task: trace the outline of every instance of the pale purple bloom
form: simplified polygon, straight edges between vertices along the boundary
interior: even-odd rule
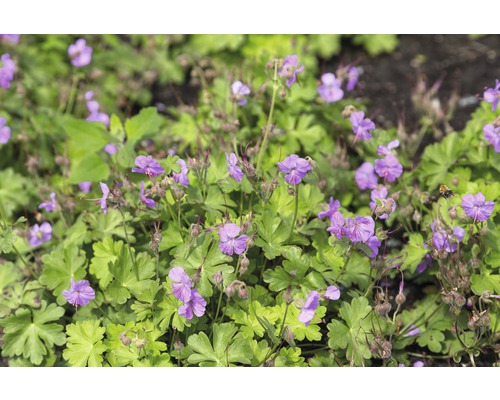
[[[236,181],[241,182],[244,174],[243,173],[241,169],[238,165],[238,161],[237,157],[234,152],[229,155],[226,152],[225,155],[227,162],[227,166],[229,173],[230,176],[236,180]]]
[[[380,219],[386,219],[395,211],[396,207],[396,202],[392,199],[390,199],[386,200],[387,198],[388,192],[387,188],[384,186],[380,186],[380,187],[373,189],[370,196],[372,201],[371,201],[369,205],[371,210],[373,211],[377,206],[376,199],[385,200],[385,201],[382,203],[391,203],[392,205],[392,210],[389,214],[385,213],[381,214],[383,215],[378,215],[379,220]]]
[[[492,124],[488,124],[483,127],[483,129],[484,137],[487,139],[494,148],[496,152],[500,152],[500,126],[496,127]]]
[[[378,175],[385,180],[392,182],[394,182],[397,178],[401,176],[403,172],[403,168],[396,157],[391,154],[382,159],[375,160],[375,170]]]
[[[104,150],[107,153],[111,155],[112,155],[116,154],[118,150],[117,149],[114,143],[109,143],[105,145]]]
[[[322,85],[318,87],[318,93],[327,103],[334,102],[338,101],[342,99],[344,94],[343,90],[341,88],[341,81],[335,77],[334,73],[326,73],[321,77]]]
[[[53,191],[50,195],[50,201],[48,200],[45,201],[38,206],[39,209],[46,208],[44,209],[48,212],[53,212],[57,204],[55,199],[56,195]]]
[[[496,82],[495,88],[489,88],[484,92],[483,96],[485,101],[492,104],[492,111],[495,111],[500,101],[500,81],[496,80],[495,84]]]
[[[0,34],[0,39],[6,40],[16,44],[19,42],[20,34]]]
[[[323,297],[330,300],[338,300],[340,297],[340,291],[337,287],[332,285],[333,286],[328,286],[326,291]]]
[[[86,181],[78,184],[79,189],[84,193],[86,193],[90,192],[92,183],[91,181]]]
[[[475,223],[476,220],[482,222],[486,221],[491,215],[493,211],[494,207],[494,202],[490,200],[491,201],[485,201],[485,196],[480,192],[475,195],[467,194],[462,197],[462,206],[467,216],[473,218]]]
[[[2,117],[0,117],[0,144],[6,144],[9,140],[11,136],[11,130],[9,126],[6,126],[6,119]]]
[[[400,363],[399,362],[398,367],[406,367],[404,363]]]
[[[164,172],[164,168],[160,166],[160,164],[150,156],[137,156],[134,164],[141,168],[132,168],[132,172],[143,173],[151,177],[156,177]]]
[[[352,91],[354,89],[359,77],[359,72],[357,68],[355,67],[351,67],[348,72],[347,74],[348,82],[346,86],[346,90],[348,91]]]
[[[186,301],[183,305],[179,307],[178,311],[179,315],[183,316],[188,320],[192,319],[193,314],[199,317],[203,316],[205,312],[206,308],[206,302],[204,298],[200,295],[196,289],[192,289],[189,300]]]
[[[433,231],[432,242],[434,247],[438,250],[444,250],[447,252],[455,252],[458,248],[458,243],[462,241],[465,235],[465,231],[460,227],[458,226],[453,229],[452,233],[448,233],[442,226],[434,221],[431,225],[432,233]]]
[[[187,178],[188,170],[185,160],[180,159],[176,162],[181,166],[181,172],[179,173],[173,173],[174,180],[179,183],[185,186],[188,186],[190,182],[188,176]]]
[[[68,55],[70,56],[72,65],[76,67],[81,67],[87,65],[91,62],[92,54],[92,48],[86,45],[85,39],[78,39],[75,44],[71,44],[68,48]]]
[[[323,211],[318,213],[318,218],[322,219],[326,217],[330,218],[331,219],[335,212],[337,212],[340,206],[340,204],[339,200],[334,200],[334,198],[330,197],[329,205],[329,209],[327,211]]]
[[[284,177],[285,181],[293,185],[298,185],[311,169],[311,166],[309,162],[295,154],[292,154],[286,158],[283,162],[278,163],[279,168],[285,175]]]
[[[66,299],[69,303],[75,306],[82,306],[86,305],[95,298],[95,293],[93,289],[89,286],[89,282],[86,280],[81,280],[75,283],[74,279],[71,277],[71,285],[69,290],[64,290],[62,294]]]
[[[99,112],[99,103],[96,101],[88,101],[87,104],[87,109],[89,110],[90,114],[86,119],[86,121],[91,122],[102,122],[107,128],[109,125],[110,119],[108,115],[104,113]]]
[[[4,54],[1,56],[2,66],[0,69],[0,86],[7,89],[11,87],[11,82],[14,78],[15,67],[15,63],[11,59],[9,54]]]
[[[413,365],[413,367],[423,367],[425,366],[423,362],[421,361],[416,361]]]
[[[107,214],[108,212],[107,203],[106,203],[108,196],[110,192],[109,188],[107,185],[107,184],[100,182],[100,187],[103,194],[102,198],[99,200],[98,200],[97,204],[100,204],[101,208],[102,209],[104,214]]]
[[[250,94],[250,89],[240,81],[236,81],[231,85],[231,89],[233,96],[234,100],[241,106],[245,105],[247,103],[247,99],[243,96]]]
[[[345,228],[344,229],[344,234],[354,243],[361,242],[365,242],[369,239],[374,235],[374,231],[375,223],[372,217],[356,216],[354,219],[350,218],[347,219]]]
[[[391,141],[387,146],[381,145],[378,147],[377,154],[381,156],[386,156],[392,154],[393,154],[392,149],[399,147],[400,143],[398,139]]]
[[[219,229],[219,234],[220,240],[219,249],[224,253],[232,256],[234,252],[239,255],[243,253],[246,249],[246,242],[248,239],[248,235],[242,235],[237,237],[240,232],[240,228],[237,224],[231,223],[227,223]]]
[[[360,249],[370,258],[375,258],[378,254],[379,248],[381,244],[381,242],[376,235],[373,235],[364,242],[362,243],[364,244],[370,248],[371,252],[371,254],[366,253],[365,249]]]
[[[370,189],[374,189],[377,185],[377,178],[374,172],[374,165],[368,162],[364,162],[357,170],[355,174],[355,180],[358,186],[361,190]]]
[[[426,269],[431,267],[432,265],[432,257],[429,255],[431,254],[426,254],[422,261],[419,263],[416,269],[417,272],[420,273],[424,272]],[[428,248],[427,244],[424,244],[424,248]]]
[[[364,140],[368,140],[372,138],[371,131],[375,129],[375,124],[369,119],[365,117],[364,111],[359,111],[351,114],[350,119],[352,126],[353,131],[356,136],[355,140],[360,139]]]
[[[36,247],[47,241],[51,239],[52,231],[52,227],[49,222],[43,222],[40,226],[36,223],[30,231],[30,237],[29,242],[31,246]]]
[[[420,329],[416,327],[413,324],[409,326],[410,330],[409,332],[404,335],[405,337],[414,336],[420,333]]]
[[[298,320],[308,326],[313,318],[315,314],[316,310],[319,305],[320,294],[316,291],[311,291],[308,295],[307,299],[302,307],[301,313],[299,315]]]
[[[172,286],[174,296],[181,301],[186,302],[191,299],[191,294],[192,284],[190,279],[182,267],[175,267],[170,270],[169,274],[169,278],[173,281]]]
[[[92,91],[87,91],[85,94],[85,99],[86,101],[90,101],[93,97],[94,96],[94,92]]]
[[[287,78],[286,83],[288,87],[291,87],[298,77],[296,75],[304,70],[304,64],[301,65],[301,67],[297,68],[298,64],[298,55],[289,55],[285,57],[282,68],[278,73],[279,76]]]
[[[331,233],[339,239],[343,238],[344,232],[344,227],[345,219],[343,215],[343,214],[338,211],[335,211],[330,219],[331,226],[327,228],[327,231]]]
[[[140,196],[141,202],[145,204],[146,206],[150,208],[154,208],[156,204],[154,200],[149,198],[145,197],[144,192],[145,192],[144,185],[144,181],[141,181],[140,188]]]

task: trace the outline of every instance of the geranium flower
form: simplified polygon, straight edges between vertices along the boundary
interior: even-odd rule
[[[344,234],[354,243],[361,242],[365,242],[369,239],[374,235],[374,231],[375,223],[372,217],[356,216],[354,219],[350,218],[347,219],[345,228],[344,229]]]
[[[356,171],[355,176],[355,180],[358,186],[361,190],[370,189],[374,189],[377,185],[377,178],[374,172],[374,165],[368,162],[364,162]]]
[[[348,72],[347,74],[348,82],[346,86],[346,90],[348,91],[352,91],[355,87],[357,83],[359,76],[359,72],[357,68],[355,67],[351,67]]]
[[[187,178],[188,170],[185,160],[180,159],[176,162],[181,166],[181,172],[179,173],[173,173],[174,180],[179,183],[185,186],[188,186],[190,182],[188,176]]]
[[[495,88],[489,88],[484,92],[483,96],[485,101],[492,104],[492,111],[495,111],[500,101],[500,81],[496,79],[495,84],[496,82]]]
[[[156,204],[154,200],[149,198],[145,197],[144,193],[145,193],[144,185],[144,181],[141,181],[140,188],[140,196],[141,202],[145,204],[146,206],[150,208],[154,208]]]
[[[332,216],[330,219],[331,226],[327,228],[327,231],[331,233],[339,239],[341,239],[344,235],[344,229],[345,219],[343,215],[343,214],[338,211],[336,211]]]
[[[9,126],[6,126],[6,119],[2,117],[0,117],[0,144],[6,144],[9,140],[11,136],[11,130]]]
[[[243,173],[241,169],[238,165],[238,161],[237,157],[234,152],[229,154],[229,156],[226,152],[225,155],[227,161],[227,165],[228,171],[230,176],[236,180],[236,181],[241,182],[244,174]]]
[[[244,97],[249,94],[250,94],[251,90],[240,81],[235,81],[231,86],[232,97],[233,101],[237,102],[239,104],[238,105],[242,106],[246,104],[248,100]]]
[[[82,306],[86,305],[95,298],[95,293],[93,289],[89,286],[89,282],[86,280],[81,280],[75,283],[74,279],[71,277],[71,285],[69,290],[64,290],[62,294],[66,299],[69,303],[75,306]]]
[[[379,146],[377,150],[377,154],[381,156],[386,156],[392,154],[393,154],[392,149],[399,147],[400,143],[398,139],[391,141],[387,146],[381,145]]]
[[[475,223],[476,220],[482,222],[486,221],[491,215],[493,211],[495,205],[493,201],[485,201],[485,196],[480,192],[475,195],[467,194],[462,197],[462,206],[467,216],[473,218]]]
[[[68,48],[68,54],[70,57],[72,65],[76,67],[81,67],[87,65],[91,62],[92,54],[92,47],[86,46],[86,42],[85,39],[78,39],[75,44],[71,44]]]
[[[341,88],[341,81],[335,77],[334,73],[327,73],[321,76],[321,80],[323,84],[318,87],[317,91],[320,96],[324,100],[328,103],[338,101],[342,99],[344,94],[343,90]]]
[[[483,127],[483,132],[484,136],[490,143],[494,148],[496,152],[500,152],[500,126],[496,127],[495,126],[494,124],[488,124]]]
[[[431,229],[433,233],[432,240],[433,246],[438,250],[444,250],[449,253],[454,252],[458,249],[458,243],[462,241],[465,235],[465,231],[460,227],[458,226],[453,229],[452,233],[449,234],[441,225],[435,221],[431,225]]]
[[[311,291],[308,295],[307,299],[302,307],[301,313],[299,315],[298,320],[308,326],[313,318],[317,309],[319,305],[320,294],[316,291]]]
[[[328,286],[326,291],[323,297],[330,300],[338,300],[340,297],[340,291],[337,287],[332,285],[333,286]]]
[[[206,302],[204,298],[200,295],[196,289],[192,289],[189,300],[186,301],[183,305],[179,307],[178,311],[179,315],[183,316],[188,320],[192,319],[193,314],[199,317],[203,316],[205,312],[206,308]]]
[[[289,55],[285,57],[282,68],[278,73],[279,76],[287,78],[286,83],[290,88],[297,79],[297,74],[304,70],[304,64],[301,65],[301,67],[297,68],[298,64],[298,55]]]
[[[30,237],[29,242],[31,246],[36,247],[40,245],[45,242],[50,241],[52,232],[52,225],[48,222],[43,222],[41,225],[35,224],[30,231]]]
[[[102,209],[104,214],[107,214],[108,212],[107,203],[106,203],[108,196],[110,192],[109,188],[107,185],[107,184],[100,182],[100,187],[103,194],[102,198],[96,202],[101,206],[101,210]]]
[[[89,193],[91,188],[92,182],[88,181],[86,181],[78,184],[79,189],[84,193]]]
[[[376,210],[376,214],[379,219],[386,219],[395,211],[396,207],[396,202],[391,198],[387,200],[388,191],[385,186],[381,186],[378,188],[373,189],[370,196],[372,200],[369,205],[371,210]],[[382,204],[383,202],[385,206],[380,212],[377,208],[376,199],[382,200]],[[390,206],[391,210],[389,213],[385,212],[385,208],[389,208]]]
[[[150,156],[137,156],[134,164],[140,168],[132,168],[132,172],[143,173],[151,177],[156,177],[164,172],[164,168],[160,166],[160,164]]]
[[[403,167],[395,156],[391,154],[382,159],[375,159],[375,172],[382,178],[388,181],[393,182],[402,175],[403,171]]]
[[[242,235],[238,237],[240,231],[240,227],[236,224],[232,223],[228,223],[219,228],[219,232],[220,242],[219,247],[222,252],[229,255],[233,255],[234,252],[239,255],[243,253],[246,249],[246,242],[248,239],[248,235]]]
[[[337,212],[340,206],[340,202],[332,197],[330,197],[329,206],[328,204],[329,208],[327,211],[323,211],[318,213],[318,218],[322,219],[326,217],[330,218],[331,219],[335,212]]]
[[[284,177],[285,181],[293,185],[298,185],[311,169],[311,166],[309,162],[295,154],[293,154],[285,158],[284,162],[279,162],[278,165],[279,169],[286,175]]]
[[[56,195],[53,191],[50,195],[50,201],[48,200],[45,201],[38,206],[38,209],[46,208],[44,209],[48,212],[53,212],[57,204],[55,198]]]
[[[191,294],[192,284],[190,278],[182,267],[175,267],[170,270],[169,274],[169,278],[173,281],[172,286],[174,296],[181,301],[186,302],[191,299]]]
[[[352,125],[352,129],[356,136],[355,141],[358,139],[367,140],[372,139],[371,131],[375,129],[375,124],[370,119],[366,118],[363,111],[359,111],[351,114],[350,121]]]
[[[0,69],[0,87],[7,89],[11,87],[11,82],[14,78],[15,67],[15,63],[11,59],[9,54],[4,54],[1,56],[2,66]]]

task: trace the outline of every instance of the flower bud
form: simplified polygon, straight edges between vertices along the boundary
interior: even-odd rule
[[[197,222],[196,224],[192,224],[190,228],[190,235],[192,238],[196,238],[199,236],[200,232],[200,226]]]
[[[179,200],[182,199],[185,193],[184,190],[175,185],[171,185],[172,195],[175,200]]]
[[[127,336],[125,331],[119,334],[119,338],[123,345],[127,346],[128,347],[131,343],[132,339]]]
[[[224,291],[226,295],[230,298],[231,297],[235,294],[235,287],[234,282],[232,283],[226,287]]]
[[[247,255],[243,255],[243,256],[240,263],[239,276],[240,276],[246,273],[247,272],[250,261],[249,260],[246,256]]]
[[[457,211],[455,207],[454,206],[452,207],[448,210],[449,217],[453,220],[457,218]]]
[[[376,310],[377,314],[383,317],[387,316],[387,315],[390,311],[392,307],[390,303],[386,302],[378,304],[375,307],[375,312]]]
[[[140,350],[147,342],[147,339],[145,338],[140,339],[136,337],[131,340],[134,344],[136,348]]]
[[[218,286],[220,286],[221,285],[223,281],[223,277],[222,272],[223,271],[219,270],[214,274],[212,276],[212,280],[213,280],[215,285]]]
[[[406,298],[404,294],[401,291],[395,298],[395,302],[399,305],[401,305],[405,303],[406,302]]]
[[[292,289],[290,285],[283,293],[283,298],[286,303],[289,304],[293,302],[293,298]]]
[[[184,345],[180,339],[176,339],[173,344],[173,348],[178,352],[181,352],[183,350],[184,346]]]
[[[291,330],[289,326],[287,326],[285,330],[284,337],[285,340],[290,344],[294,344],[294,334],[292,330]]]
[[[238,291],[238,296],[242,299],[247,299],[248,297],[248,291],[246,287],[247,286],[243,284],[239,286]]]

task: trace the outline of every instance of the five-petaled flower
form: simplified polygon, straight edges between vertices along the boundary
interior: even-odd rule
[[[231,86],[232,97],[231,95],[232,100],[238,103],[238,105],[242,106],[246,104],[248,100],[244,97],[247,95],[251,92],[249,88],[240,81],[235,81]]]
[[[150,177],[156,177],[164,172],[164,168],[160,166],[158,162],[150,156],[138,156],[135,160],[135,164],[140,168],[132,168],[132,172],[140,173],[144,173]]]
[[[308,295],[307,299],[303,305],[301,312],[299,315],[298,320],[308,326],[313,318],[317,309],[319,305],[320,294],[316,291],[311,291]]]
[[[396,156],[389,154],[385,158],[381,159],[375,159],[375,172],[382,178],[390,182],[393,182],[402,175],[403,171],[403,167],[399,162]]]
[[[45,201],[38,206],[39,209],[46,208],[44,209],[48,212],[53,212],[57,204],[55,198],[56,195],[53,191],[50,195],[50,201],[48,200]]]
[[[380,145],[377,150],[377,154],[381,156],[386,156],[392,154],[393,154],[392,149],[399,147],[400,143],[398,139],[392,141],[387,145],[388,146]]]
[[[88,304],[92,300],[95,298],[95,293],[93,289],[89,286],[89,282],[86,280],[81,280],[75,283],[74,279],[71,277],[71,284],[69,290],[64,290],[62,294],[66,299],[69,303],[75,306],[84,306]]]
[[[31,246],[36,247],[47,241],[51,239],[52,233],[52,225],[48,222],[43,222],[41,225],[35,224],[30,231],[30,237],[29,242]]]
[[[140,188],[140,196],[141,202],[150,208],[154,208],[156,204],[154,200],[146,197],[145,196],[144,181],[141,181]]]
[[[86,42],[85,39],[78,39],[75,44],[71,44],[68,48],[68,54],[70,57],[72,65],[76,67],[81,67],[87,65],[91,62],[92,54],[92,47],[86,46]]]
[[[6,119],[2,117],[0,117],[0,144],[6,144],[9,140],[11,136],[11,130],[9,126],[6,126]]]
[[[294,185],[298,185],[311,169],[311,165],[306,159],[300,158],[297,154],[292,154],[286,158],[283,162],[278,162],[279,169],[285,174],[284,178],[287,183]]]
[[[2,66],[0,69],[0,87],[7,89],[11,87],[11,82],[14,78],[15,67],[15,63],[11,59],[9,54],[4,54],[1,56]]]
[[[279,76],[287,78],[286,83],[290,88],[297,79],[297,74],[304,70],[304,63],[297,69],[298,63],[298,55],[289,55],[285,57],[282,68],[278,73]]]
[[[229,175],[236,180],[236,181],[241,182],[244,174],[238,164],[238,159],[234,152],[229,154],[225,153]]]
[[[344,228],[344,234],[354,243],[361,242],[365,242],[369,240],[374,234],[375,223],[372,217],[357,216],[353,219],[351,218],[347,218],[345,227]]]
[[[97,201],[97,204],[99,204],[104,214],[107,214],[108,212],[107,203],[107,199],[110,192],[109,188],[106,183],[100,182],[100,187],[103,194],[102,198]]]
[[[234,252],[239,255],[245,252],[246,248],[246,242],[248,239],[248,235],[242,235],[238,237],[241,229],[237,224],[233,223],[227,223],[219,228],[219,234],[220,240],[219,249],[224,253],[232,256]]]
[[[368,140],[372,138],[371,131],[375,129],[375,125],[374,122],[367,118],[366,119],[363,111],[359,111],[357,112],[353,112],[350,116],[350,120],[352,127],[353,132],[356,136],[355,141],[359,139]]]
[[[173,177],[175,181],[185,186],[188,186],[190,182],[189,183],[189,179],[187,175],[188,173],[188,169],[185,161],[181,159],[180,158],[177,162],[181,167],[181,172],[179,173],[173,173]]]
[[[485,197],[480,191],[475,195],[467,194],[462,197],[462,207],[465,211],[466,215],[474,219],[474,223],[476,221],[485,222],[491,215],[493,211],[494,207],[494,201],[485,201]]]
[[[335,77],[334,73],[326,73],[321,77],[322,85],[318,87],[318,93],[321,97],[324,100],[328,103],[338,101],[342,99],[344,94],[343,90],[341,88],[341,81]]]
[[[172,286],[174,296],[178,299],[186,303],[191,297],[192,284],[190,278],[182,267],[175,267],[170,270],[168,277],[173,281]]]
[[[377,185],[377,178],[374,171],[374,166],[369,162],[364,162],[356,171],[355,176],[355,180],[358,186],[361,190],[370,189],[374,189]]]
[[[495,126],[495,124],[488,124],[483,127],[483,132],[484,136],[490,143],[494,148],[496,153],[500,152],[500,124],[499,126]]]
[[[199,317],[203,316],[205,312],[206,308],[206,301],[199,293],[196,289],[192,289],[189,300],[185,301],[184,305],[180,306],[178,310],[179,315],[185,316],[184,317],[189,320],[193,318],[193,314]]]
[[[485,101],[492,104],[492,111],[495,111],[500,101],[500,81],[496,80],[495,88],[489,88],[484,92],[483,96]]]

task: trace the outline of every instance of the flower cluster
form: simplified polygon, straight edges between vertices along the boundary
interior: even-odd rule
[[[318,307],[321,296],[319,292],[314,290],[310,291],[306,300],[302,307],[301,312],[299,315],[298,320],[308,326],[313,318]],[[332,285],[328,287],[322,297],[326,299],[333,300],[338,300],[340,297],[340,290],[336,287]]]
[[[6,144],[9,140],[11,136],[11,130],[9,126],[6,126],[6,119],[2,117],[0,117],[0,144]]]
[[[279,162],[278,165],[279,169],[285,174],[284,178],[287,183],[294,185],[298,185],[311,169],[311,165],[306,159],[300,158],[297,154],[293,154],[285,158],[284,162]]]
[[[62,294],[68,302],[76,307],[86,305],[95,298],[95,293],[93,289],[89,286],[89,282],[86,280],[81,280],[75,283],[74,279],[71,277],[71,284],[69,290],[64,290]]]
[[[91,61],[93,48],[86,46],[86,39],[78,39],[75,44],[71,44],[68,48],[68,54],[70,57],[72,65],[76,67],[80,67],[88,65]]]
[[[231,86],[231,90],[232,94],[231,96],[231,100],[235,102],[239,105],[242,106],[246,104],[248,100],[244,97],[251,93],[250,89],[240,81],[235,81]]]
[[[297,79],[297,74],[304,70],[304,63],[298,68],[298,55],[289,55],[285,57],[282,67],[278,73],[279,76],[287,78],[286,84],[290,88]]]
[[[10,88],[11,82],[14,78],[15,64],[11,59],[9,54],[2,54],[1,59],[2,63],[2,67],[0,67],[0,86],[6,89]]]
[[[321,98],[327,103],[336,102],[342,99],[344,95],[344,92],[341,87],[343,79],[348,80],[345,89],[348,91],[352,91],[356,86],[359,76],[359,72],[357,67],[341,67],[337,71],[337,76],[333,73],[328,72],[322,75],[321,80],[322,84],[319,86],[317,91]]]
[[[189,320],[193,318],[193,315],[200,317],[204,315],[206,307],[206,300],[199,294],[197,290],[192,288],[192,282],[182,267],[173,267],[169,273],[169,278],[173,281],[172,286],[173,293],[176,298],[185,303],[178,308],[178,313]]]
[[[235,253],[239,255],[244,253],[246,249],[246,243],[248,239],[248,235],[242,235],[238,236],[241,230],[237,224],[233,223],[227,223],[219,228],[219,233],[220,241],[219,248],[224,254],[231,255]]]
[[[92,100],[94,96],[94,91],[89,91],[85,93],[85,97],[87,108],[90,114],[86,119],[86,121],[101,122],[107,127],[109,126],[110,119],[108,115],[104,113],[99,112],[99,106],[100,108],[98,101]]]

